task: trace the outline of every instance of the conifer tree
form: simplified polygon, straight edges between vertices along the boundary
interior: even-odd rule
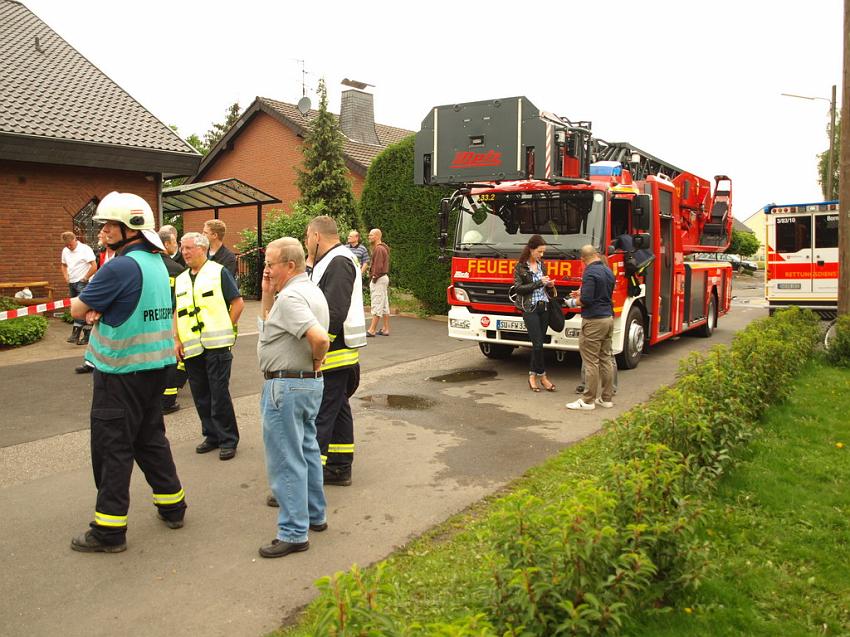
[[[328,212],[337,222],[341,229],[346,229],[359,227],[354,197],[343,155],[343,137],[337,121],[327,110],[327,92],[324,80],[320,80],[318,90],[320,101],[317,115],[312,121],[312,127],[306,135],[302,150],[304,157],[303,169],[298,169],[297,185],[301,193],[300,203],[309,206],[322,202]]]
[[[235,122],[239,119],[240,113],[240,107],[237,101],[227,109],[225,121],[222,123],[213,123],[211,128],[205,133],[203,141],[203,147],[202,154],[206,155],[226,133]]]

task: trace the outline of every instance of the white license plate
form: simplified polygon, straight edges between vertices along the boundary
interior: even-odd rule
[[[524,321],[504,320],[497,320],[496,325],[496,329],[499,330],[526,332],[526,327]]]

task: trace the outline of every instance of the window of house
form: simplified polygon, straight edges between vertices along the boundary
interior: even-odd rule
[[[94,249],[97,247],[97,236],[99,232],[101,224],[92,220],[96,210],[99,201],[96,197],[91,200],[79,211],[74,215],[73,220],[75,232],[86,244]]]

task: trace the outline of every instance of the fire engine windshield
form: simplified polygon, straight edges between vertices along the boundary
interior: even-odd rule
[[[539,192],[484,193],[464,199],[457,235],[457,249],[465,253],[511,255],[518,253],[532,235],[541,234],[549,247],[571,258],[577,257],[577,252],[583,245],[590,244],[601,249],[604,238],[604,194],[596,191],[543,191]]]

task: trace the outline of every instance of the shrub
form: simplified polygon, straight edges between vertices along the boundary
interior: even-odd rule
[[[393,585],[363,578],[356,572],[321,602],[326,610],[321,634],[337,635],[416,636],[421,634],[531,636],[617,634],[636,609],[666,604],[675,596],[698,586],[708,563],[708,548],[698,535],[703,516],[700,498],[709,494],[751,436],[766,407],[789,396],[797,369],[815,353],[821,328],[814,313],[794,308],[754,322],[737,335],[729,347],[718,346],[706,354],[693,354],[682,362],[676,382],[606,426],[605,440],[613,458],[594,480],[577,484],[561,483],[543,495],[521,491],[508,495],[495,505],[482,534],[490,548],[489,561],[493,584],[476,596],[490,601],[475,608],[478,612],[436,628],[401,622],[378,597],[395,595]],[[349,632],[340,631],[344,619]]]
[[[842,367],[850,367],[850,315],[840,315],[835,324],[835,334],[830,343],[830,347],[827,353],[827,359],[834,365]]]
[[[617,632],[637,592],[646,588],[655,568],[643,553],[627,548],[617,527],[616,510],[617,502],[612,493],[596,484],[588,482],[578,485],[566,485],[554,502],[523,492],[510,495],[495,514],[492,529],[494,593],[490,611],[500,635],[549,635]]]
[[[770,404],[782,401],[793,388],[792,380],[801,362],[813,356],[818,340],[818,318],[811,312],[793,307],[772,317],[755,321],[737,335],[730,347],[718,346],[707,354],[692,354],[681,364],[675,385],[659,390],[652,400],[625,413],[609,426],[619,457],[624,460],[640,455],[652,444],[664,444],[681,455],[689,470],[694,489],[705,483],[706,474],[713,478],[719,477],[730,460],[730,454],[748,440],[753,424]]]
[[[297,202],[292,207],[291,213],[281,209],[274,209],[269,212],[263,223],[263,246],[267,246],[271,241],[286,236],[295,238],[303,242],[307,226],[314,217],[327,214],[327,210],[323,202],[307,205]],[[246,296],[259,296],[257,266],[262,259],[257,257],[257,228],[249,228],[241,231],[241,239],[235,246],[245,260],[243,273],[240,279],[240,292]],[[349,228],[337,220],[343,240],[347,236]],[[260,255],[265,255],[263,250]]]
[[[439,231],[438,215],[440,199],[451,194],[447,189],[417,186],[413,180],[414,136],[410,137],[389,147],[376,157],[368,171],[361,199],[362,217],[367,228],[381,228],[385,242],[391,247],[391,266],[390,277],[393,285],[410,290],[430,313],[443,314],[447,311],[446,290],[449,284],[449,263],[440,263],[437,238]],[[454,233],[454,225],[450,222],[450,234]]]
[[[4,296],[0,296],[0,311],[5,311],[19,309],[22,307],[13,297]]]
[[[8,320],[0,321],[0,345],[7,346],[18,346],[30,344],[42,339],[47,329],[48,323],[46,318],[38,315],[31,315]],[[0,311],[19,309],[21,306],[9,297],[0,297]]]

